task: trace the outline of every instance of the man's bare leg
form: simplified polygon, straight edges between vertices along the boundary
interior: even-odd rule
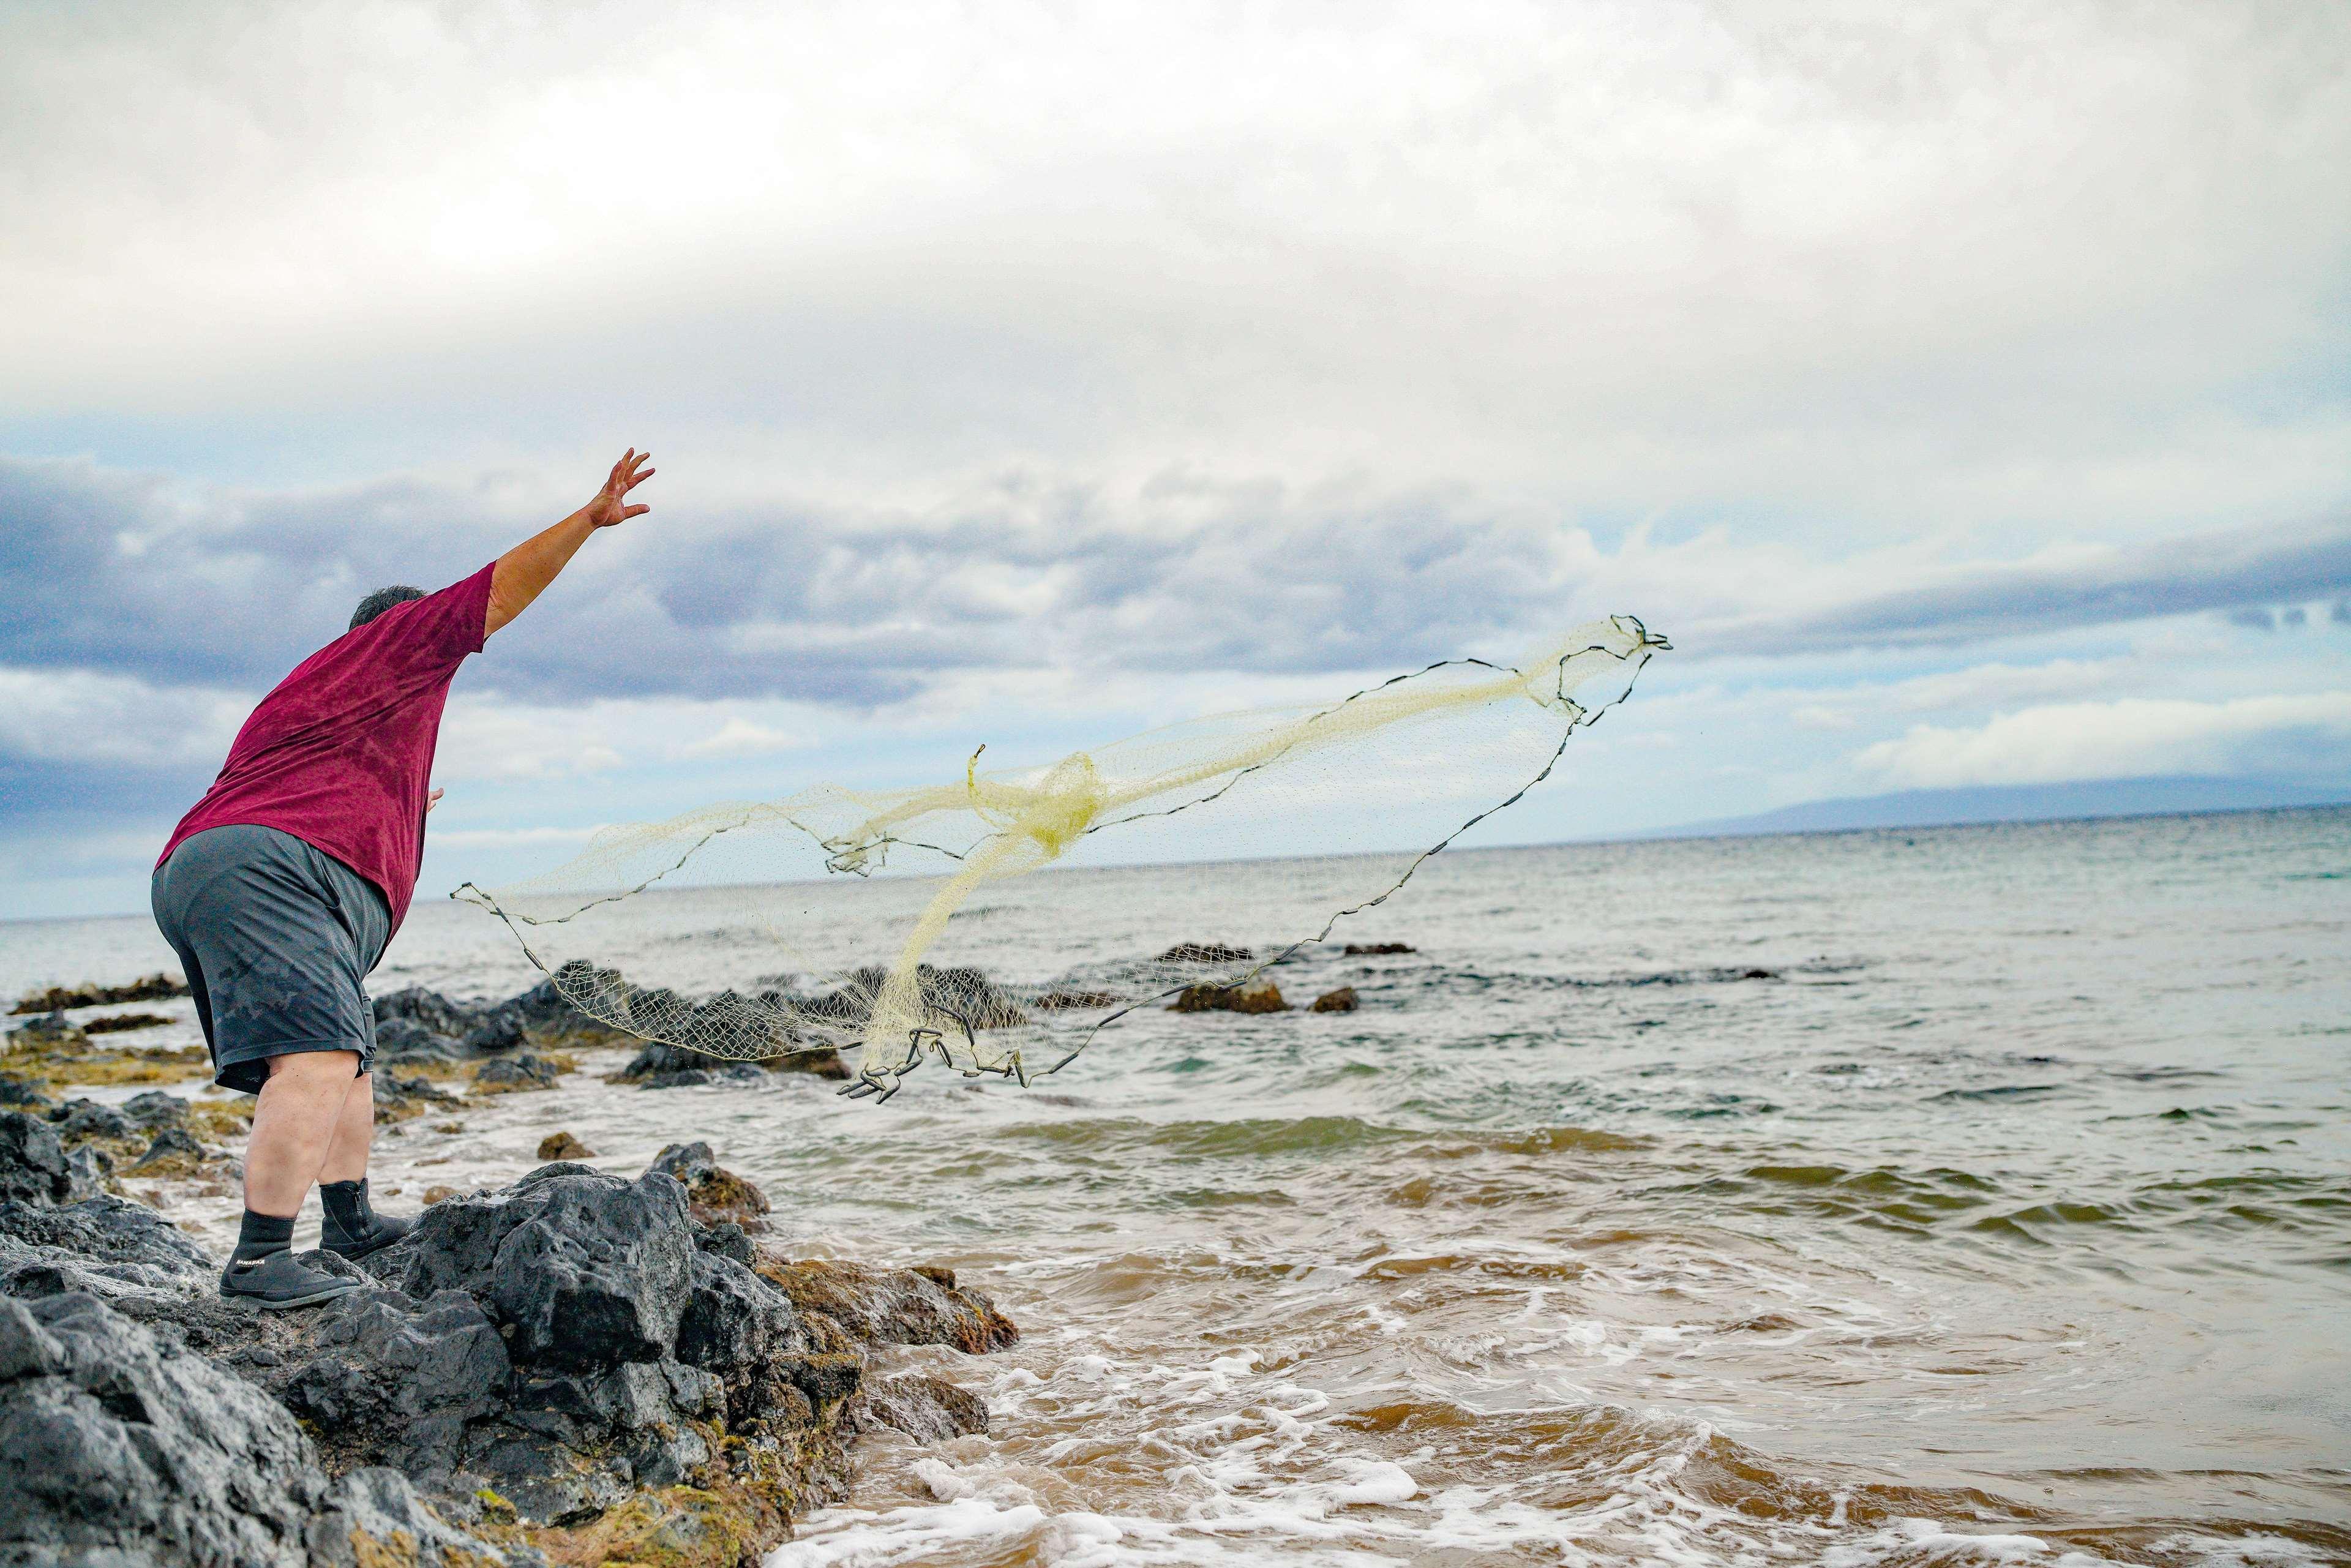
[[[362,1072],[350,1083],[317,1179],[322,1184],[365,1180],[374,1123],[371,1073]]]
[[[311,1186],[318,1180],[340,1130],[345,1103],[354,1086],[358,1058],[356,1051],[306,1051],[269,1059],[269,1077],[259,1095],[246,1157],[245,1200],[246,1208],[257,1214],[290,1218],[298,1214]]]
[[[325,1213],[321,1234],[323,1246],[349,1259],[362,1258],[396,1241],[412,1228],[413,1221],[379,1215],[373,1211],[367,1179],[367,1163],[372,1137],[373,1108],[371,1074],[360,1074],[347,1093],[319,1176],[321,1199]]]
[[[327,1158],[353,1085],[360,1057],[355,1051],[296,1052],[269,1059],[269,1076],[260,1092],[246,1160],[246,1207],[238,1244],[222,1278],[222,1294],[266,1309],[307,1306],[357,1289],[356,1282],[314,1269],[294,1258],[290,1249],[294,1218]]]

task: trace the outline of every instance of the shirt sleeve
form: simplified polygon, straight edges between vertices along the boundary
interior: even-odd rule
[[[395,632],[398,640],[421,663],[451,668],[485,647],[486,617],[495,561],[467,578],[404,607]]]

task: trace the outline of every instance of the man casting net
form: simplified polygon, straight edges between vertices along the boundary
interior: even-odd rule
[[[1231,713],[1154,730],[1032,769],[986,769],[976,753],[960,776],[927,788],[874,791],[821,786],[778,800],[716,804],[657,823],[605,828],[569,862],[513,885],[456,892],[502,918],[569,1001],[587,1014],[639,1036],[712,1056],[755,1061],[800,1051],[841,1051],[857,1076],[847,1092],[890,1094],[903,1074],[924,1063],[1028,1079],[1067,1064],[1107,1023],[1162,998],[1228,994],[1397,892],[1424,860],[1546,778],[1573,735],[1626,695],[1640,667],[1667,643],[1624,615],[1579,627],[1512,665],[1450,659],[1320,707]],[[1118,903],[1118,867],[1186,864],[1185,896],[1109,922],[1089,916]],[[1004,969],[1004,952],[1028,952],[1028,973]],[[733,988],[752,967],[762,972],[756,989]],[[1135,921],[1167,923],[1157,936],[1139,933]],[[985,939],[994,968],[973,966]]]

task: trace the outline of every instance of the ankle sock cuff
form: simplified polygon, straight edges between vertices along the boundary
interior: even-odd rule
[[[294,1218],[265,1215],[247,1208],[244,1211],[234,1260],[242,1262],[256,1260],[289,1249],[295,1224]]]

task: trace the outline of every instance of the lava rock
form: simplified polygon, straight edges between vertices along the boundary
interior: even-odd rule
[[[392,1062],[419,1060],[454,1061],[463,1057],[463,1047],[456,1039],[434,1032],[412,1017],[394,1017],[378,1021],[375,1031],[375,1053],[377,1060]]]
[[[476,1072],[474,1081],[476,1091],[484,1092],[507,1092],[553,1088],[559,1074],[555,1064],[531,1052],[518,1051],[512,1055],[486,1062]]]
[[[465,1033],[462,1041],[465,1051],[475,1055],[493,1055],[519,1051],[528,1040],[520,1019],[513,1013],[502,1009],[495,1011]]]
[[[0,1203],[12,1200],[40,1206],[53,1206],[95,1196],[96,1186],[89,1180],[87,1169],[71,1164],[57,1132],[48,1124],[21,1111],[0,1112]]]
[[[919,1442],[934,1443],[962,1436],[985,1434],[989,1430],[987,1406],[982,1398],[939,1377],[917,1372],[866,1384],[850,1406],[846,1417],[862,1432],[888,1427]]]
[[[453,999],[422,987],[412,987],[374,998],[372,1008],[378,1027],[396,1019],[413,1021],[434,1035],[460,1039],[480,1021],[481,1009]]]
[[[503,1411],[513,1370],[505,1341],[482,1304],[462,1291],[444,1291],[421,1302],[390,1291],[372,1290],[337,1301],[317,1313],[308,1330],[311,1354],[274,1381],[286,1406],[309,1423],[331,1453],[344,1460],[390,1464],[429,1483],[446,1481],[465,1460],[469,1426]]]
[[[135,1138],[140,1129],[122,1110],[79,1097],[67,1102],[50,1114],[54,1129],[60,1141],[69,1144],[92,1141],[122,1141]]]
[[[1289,1006],[1274,982],[1261,978],[1238,987],[1193,986],[1185,988],[1167,1010],[1178,1012],[1221,1010],[1249,1014],[1263,1014],[1288,1010]]]
[[[1222,963],[1249,961],[1254,956],[1251,949],[1217,943],[1187,942],[1177,943],[1161,954],[1158,961],[1164,963]]]
[[[451,1529],[420,1504],[403,1476],[377,1470],[330,1482],[292,1414],[260,1390],[177,1342],[122,1317],[91,1296],[70,1294],[26,1304],[0,1299],[0,1448],[12,1461],[0,1469],[0,1561],[22,1563],[71,1562],[120,1568],[295,1568],[404,1560],[427,1564],[509,1561],[504,1552]]]
[[[0,1107],[13,1108],[45,1113],[53,1108],[56,1103],[47,1095],[46,1081],[13,1072],[0,1072]]]
[[[0,1294],[35,1299],[79,1290],[109,1300],[135,1292],[171,1301],[212,1287],[219,1266],[194,1240],[147,1206],[109,1195],[99,1195],[57,1207],[17,1201],[0,1202]]]
[[[173,998],[189,995],[189,988],[183,979],[160,972],[122,986],[52,987],[26,996],[11,1009],[13,1014],[50,1013],[75,1008]]]
[[[782,1290],[804,1318],[820,1314],[837,1325],[849,1343],[870,1344],[948,1344],[970,1354],[983,1354],[1017,1343],[1020,1331],[982,1293],[957,1286],[953,1271],[940,1268],[879,1269],[843,1260],[763,1262],[756,1272]]]
[[[162,1091],[147,1091],[132,1096],[120,1106],[120,1113],[138,1127],[151,1133],[159,1133],[168,1128],[189,1129],[193,1124],[188,1100]]]
[[[130,1166],[127,1174],[146,1177],[185,1176],[197,1173],[213,1156],[185,1128],[167,1127],[156,1135],[145,1152]]]
[[[751,1232],[767,1228],[763,1217],[772,1209],[768,1199],[754,1183],[718,1166],[710,1145],[700,1142],[666,1146],[647,1168],[671,1176],[686,1188],[692,1218],[700,1226],[730,1221]]]
[[[667,1176],[653,1172],[634,1182],[558,1163],[533,1173],[502,1193],[448,1198],[425,1209],[412,1235],[370,1260],[381,1278],[394,1278],[408,1294],[424,1299],[448,1288],[466,1291],[483,1303],[508,1337],[510,1352],[517,1364],[577,1369],[657,1360],[673,1347],[689,1294],[689,1260],[694,1252],[684,1188]]]

